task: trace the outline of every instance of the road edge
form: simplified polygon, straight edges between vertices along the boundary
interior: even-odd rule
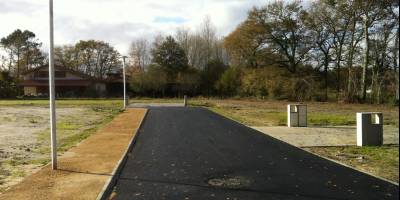
[[[323,159],[325,159],[333,162],[340,165],[354,170],[373,177],[386,182],[390,183],[394,185],[399,186],[399,183],[389,180],[385,178],[381,177],[378,176],[362,170],[356,169],[356,168],[341,162],[317,154],[306,150],[302,148],[291,144],[287,142],[274,137],[266,133],[260,131],[242,123],[232,118],[224,116],[206,107],[201,107],[208,110],[209,111],[219,115],[227,119],[229,119],[244,126],[256,131],[262,134],[267,135],[282,142],[292,146],[296,148],[314,155]]]
[[[134,135],[128,145],[120,160],[118,162],[111,175],[103,187],[103,188],[98,195],[96,199],[97,200],[107,200],[107,199],[111,194],[118,178],[121,171],[127,160],[127,156],[128,154],[131,150],[136,142],[137,138],[139,134],[139,130],[140,130],[149,110],[147,108],[145,112],[145,113],[139,124],[139,125],[135,132],[133,133]]]

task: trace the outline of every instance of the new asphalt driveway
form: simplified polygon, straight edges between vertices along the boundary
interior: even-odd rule
[[[160,199],[183,200],[189,199],[198,200],[218,199],[229,200],[299,199],[358,199],[362,200],[373,199],[398,199],[399,186],[395,185],[321,158],[299,149],[202,108],[161,108],[151,108],[138,135],[137,141],[123,168],[115,189],[116,194],[115,199],[162,200]]]

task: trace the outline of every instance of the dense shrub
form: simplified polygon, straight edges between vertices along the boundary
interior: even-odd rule
[[[221,95],[229,96],[233,96],[237,94],[240,88],[239,88],[241,84],[240,78],[241,76],[241,72],[239,68],[235,67],[232,67],[228,69],[221,75],[221,78],[217,81],[215,86]]]
[[[267,96],[269,92],[267,88],[267,78],[266,70],[260,69],[248,69],[250,70],[245,70],[242,77],[241,78],[241,95],[244,96],[252,96],[261,97],[263,98]]]
[[[15,98],[18,94],[20,92],[18,87],[17,86],[17,85],[9,75],[9,73],[7,72],[0,72],[0,98]]]
[[[200,82],[201,93],[208,95],[215,95],[217,91],[216,91],[214,86],[224,72],[230,66],[225,65],[221,60],[214,59],[209,61],[204,69],[200,71],[201,80],[199,80]]]
[[[152,95],[150,96],[164,95],[165,89],[166,91],[167,81],[167,72],[166,72],[158,65],[153,64],[149,66],[147,71],[139,71],[134,73],[130,79],[130,84],[132,89],[134,93],[141,95]]]

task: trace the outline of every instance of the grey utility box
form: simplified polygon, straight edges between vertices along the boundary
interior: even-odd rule
[[[383,144],[383,114],[379,112],[359,112],[356,114],[357,122],[357,146],[379,146]]]
[[[287,121],[288,127],[307,127],[307,105],[303,104],[289,104],[287,107],[287,117],[288,117]]]

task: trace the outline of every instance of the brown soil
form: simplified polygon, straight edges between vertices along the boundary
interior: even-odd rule
[[[42,106],[0,106],[0,194],[21,181],[25,177],[41,169],[48,160],[48,154],[42,150],[49,147],[48,140],[39,140],[41,134],[46,132],[49,128],[49,108]],[[59,139],[79,135],[83,131],[99,126],[102,122],[107,120],[108,113],[95,111],[90,107],[59,107],[57,110],[57,122],[65,128],[58,128],[58,135]],[[68,128],[70,130],[61,130]],[[72,140],[71,143],[76,144]]]
[[[52,170],[49,165],[23,180],[23,181],[0,196],[0,200],[11,199],[52,199],[95,199],[101,191],[116,165],[122,156],[140,124],[145,114],[146,109],[129,109],[118,116],[110,123],[82,142],[77,146],[71,149],[60,158],[58,162],[58,170]]]

